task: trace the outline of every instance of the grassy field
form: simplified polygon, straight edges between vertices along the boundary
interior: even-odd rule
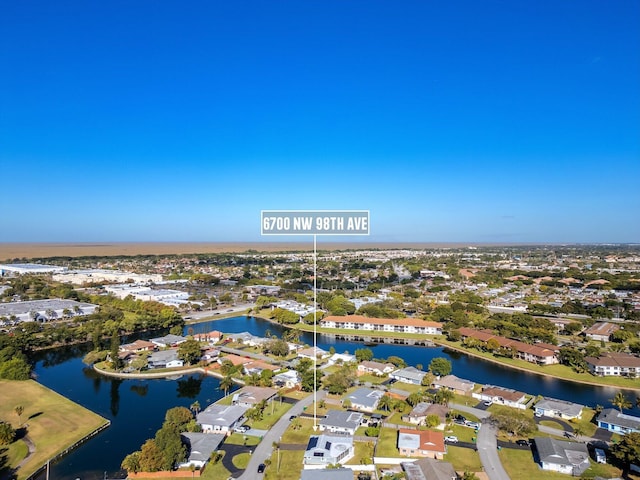
[[[472,449],[447,445],[447,452],[444,457],[444,461],[451,463],[456,471],[463,471],[478,472],[482,470],[482,465],[478,453]],[[520,477],[516,476],[511,478],[516,479],[520,479]]]
[[[27,426],[27,434],[35,446],[35,452],[18,471],[18,479],[24,478],[34,472],[52,458],[77,442],[98,428],[106,424],[107,420],[34,381],[10,381],[0,380],[0,419],[18,427],[21,419],[23,426]],[[8,466],[13,469],[25,456],[27,449],[23,442],[15,442],[8,451]],[[20,419],[15,412],[15,407],[21,405],[24,409]]]
[[[293,405],[283,402],[281,405],[278,400],[274,400],[267,405],[264,411],[262,420],[256,421],[249,420],[246,424],[256,429],[267,430],[271,428],[291,407]]]
[[[265,471],[264,480],[299,480],[303,464],[304,451],[290,451],[280,450],[279,454],[275,451],[270,459],[271,463]],[[280,459],[280,463],[278,467],[278,454]]]
[[[380,431],[379,440],[376,448],[375,455],[378,457],[399,457],[399,451],[397,447],[397,441],[398,431],[394,429],[390,428],[383,427]]]

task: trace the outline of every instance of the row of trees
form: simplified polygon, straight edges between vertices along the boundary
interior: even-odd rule
[[[156,433],[154,438],[148,440],[142,445],[141,449],[126,456],[122,462],[122,468],[131,473],[143,471],[148,472],[165,471],[173,469],[187,458],[187,447],[183,444],[180,433],[185,432],[201,432],[201,427],[197,424],[191,411],[184,407],[174,407],[166,412],[165,420],[162,426]]]

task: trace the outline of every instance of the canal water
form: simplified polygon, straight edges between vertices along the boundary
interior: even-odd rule
[[[49,478],[65,480],[96,480],[125,477],[119,466],[126,455],[136,450],[160,428],[167,410],[176,406],[188,407],[197,400],[203,408],[222,397],[217,378],[189,374],[178,379],[120,380],[101,376],[81,362],[90,346],[65,348],[41,354],[37,359],[35,370],[39,382],[78,403],[110,420],[111,426],[72,452],[51,465]],[[610,406],[610,400],[619,389],[578,384],[510,369],[496,364],[438,347],[434,348],[383,344],[366,347],[372,349],[376,358],[401,357],[410,365],[421,365],[426,369],[433,357],[447,357],[451,362],[454,375],[479,383],[498,385],[522,391],[576,402],[591,406]],[[286,329],[261,319],[241,316],[186,326],[184,333],[199,333],[215,329],[225,333],[238,333],[246,331],[259,336],[264,336],[269,333],[280,336]],[[362,343],[341,341],[325,335],[317,335],[318,346],[327,350],[333,346],[338,353],[364,348]],[[313,334],[301,332],[300,342],[313,345]],[[635,392],[627,392],[628,399],[635,401]],[[630,413],[640,415],[636,407]]]

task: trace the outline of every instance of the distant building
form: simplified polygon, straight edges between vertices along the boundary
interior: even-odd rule
[[[620,326],[614,323],[606,322],[598,322],[591,326],[584,332],[586,337],[593,340],[598,341],[602,341],[609,342],[611,335],[620,329]]]
[[[153,343],[145,340],[137,340],[128,344],[124,344],[119,347],[119,350],[122,352],[136,353],[147,352],[151,352],[155,350],[157,346]]]
[[[297,353],[299,358],[307,358],[312,360],[317,359],[324,359],[330,356],[329,352],[326,351],[319,347],[310,347],[310,348],[299,350]]]
[[[353,362],[356,362],[356,358],[355,355],[344,353],[343,354],[335,353],[327,360],[331,364],[337,364],[335,363],[345,364]]]
[[[59,266],[41,264],[25,263],[16,263],[14,264],[0,264],[0,276],[3,276],[7,273],[12,273],[17,275],[30,274],[41,274],[60,273],[65,272],[68,268]]]
[[[353,436],[340,436],[323,434],[321,435],[314,435],[310,437],[303,459],[304,465],[330,465],[347,462],[354,454]]]
[[[609,408],[610,409],[605,409],[596,417],[596,422],[599,427],[614,433],[625,434],[635,432],[640,432],[640,417],[636,417],[631,415],[621,413],[617,410]]]
[[[205,342],[214,345],[221,341],[223,337],[222,333],[214,330],[209,332],[194,334],[193,337],[196,340],[200,342]]]
[[[288,388],[292,389],[301,386],[302,378],[299,372],[295,370],[287,370],[277,374],[272,377],[272,381],[274,386],[281,388]]]
[[[557,355],[560,350],[558,346],[539,342],[534,344],[529,344],[519,341],[495,335],[490,331],[486,330],[477,330],[463,326],[459,331],[463,339],[472,338],[485,343],[491,340],[496,341],[499,347],[507,350],[511,350],[516,354],[517,358],[533,363],[541,365],[548,365],[560,363]]]
[[[397,444],[400,455],[412,457],[428,457],[438,459],[442,459],[446,452],[446,448],[443,433],[439,431],[427,430],[414,430],[403,428],[398,429],[398,437]]]
[[[24,322],[37,321],[44,322],[89,315],[97,311],[98,305],[64,299],[46,299],[44,300],[35,300],[4,303],[0,303],[0,319],[4,317],[8,320]]]
[[[437,335],[442,333],[442,324],[438,322],[433,322],[415,318],[390,319],[372,318],[356,315],[350,315],[346,316],[330,316],[326,317],[320,321],[322,327],[329,328],[359,330],[373,332],[379,331],[384,332],[417,333]]]
[[[624,353],[608,352],[603,352],[600,357],[584,357],[591,373],[600,376],[622,376],[634,378],[640,376],[640,357]]]
[[[586,469],[590,468],[589,454],[586,444],[553,439],[549,437],[539,437],[534,439],[535,444],[538,452],[538,456],[542,469],[552,471],[568,474],[578,477],[582,475]]]
[[[580,419],[584,406],[582,405],[562,400],[558,400],[545,397],[535,405],[534,410],[536,415],[542,415],[548,417],[565,419],[566,420],[571,420]]]
[[[88,269],[84,270],[74,270],[52,275],[53,280],[65,283],[71,283],[76,285],[91,284],[114,283],[129,283],[142,284],[160,282],[162,281],[162,275],[157,275],[139,274],[115,270],[99,269]]]

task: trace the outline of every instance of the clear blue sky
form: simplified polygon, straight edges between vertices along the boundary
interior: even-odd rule
[[[376,1],[63,1],[3,2],[0,19],[0,241],[243,241],[260,240],[260,209],[370,209],[372,241],[578,242],[640,242],[640,2],[636,1]]]

